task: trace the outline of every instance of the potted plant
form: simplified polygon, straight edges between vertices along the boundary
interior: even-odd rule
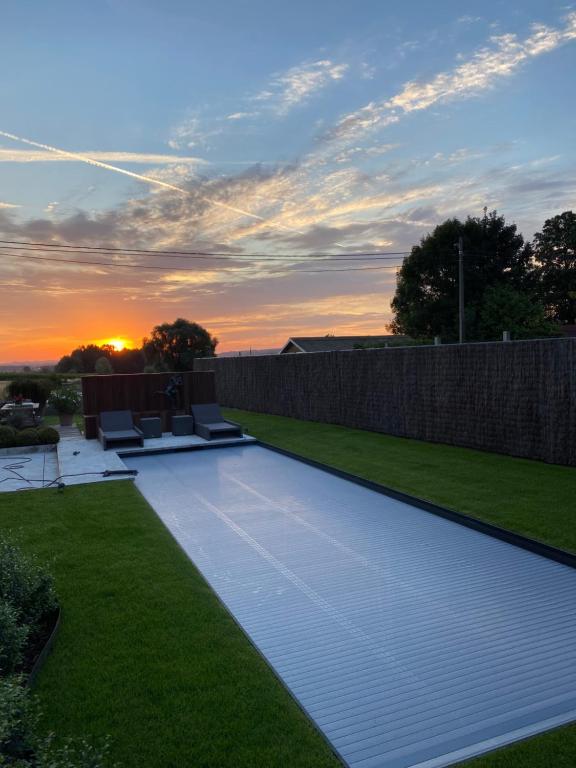
[[[59,417],[59,422],[61,426],[72,426],[74,414],[78,412],[80,405],[80,394],[70,386],[65,384],[52,392],[49,397],[48,403],[57,413]]]

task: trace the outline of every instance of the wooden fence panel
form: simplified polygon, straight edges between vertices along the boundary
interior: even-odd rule
[[[210,372],[184,372],[179,374],[167,373],[153,373],[97,375],[82,377],[83,407],[87,438],[97,437],[97,417],[101,412],[115,410],[131,410],[137,423],[142,416],[155,415],[161,416],[164,430],[170,429],[171,415],[175,413],[189,413],[191,404],[215,402],[215,385],[214,374]],[[178,397],[175,408],[164,392],[173,376],[179,377],[182,383],[178,388]]]

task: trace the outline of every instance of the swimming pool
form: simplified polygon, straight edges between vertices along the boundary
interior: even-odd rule
[[[576,570],[257,445],[193,452],[124,457],[127,467],[140,471],[135,483],[252,641],[348,765],[360,768],[439,768],[576,719]]]

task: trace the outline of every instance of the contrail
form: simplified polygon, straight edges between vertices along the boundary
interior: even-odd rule
[[[175,191],[187,195],[191,194],[188,190],[157,179],[136,173],[86,156],[75,152],[71,152],[31,140],[0,130],[0,136],[54,153],[94,166],[122,174],[140,181]],[[262,222],[268,221],[264,217],[201,195],[203,201],[213,205]],[[274,226],[292,232],[304,234],[304,232],[276,222]]]

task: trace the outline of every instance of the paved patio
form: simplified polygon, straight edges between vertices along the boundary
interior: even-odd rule
[[[44,487],[58,476],[58,458],[55,446],[35,446],[26,448],[9,448],[0,450],[0,492],[27,490]]]
[[[86,440],[79,432],[77,437],[63,439],[58,445],[58,462],[63,481],[67,485],[72,485],[89,482],[98,482],[129,478],[129,474],[120,475],[102,476],[103,472],[128,472],[122,457],[126,455],[144,454],[198,449],[204,446],[223,446],[241,444],[255,440],[249,436],[219,440],[207,441],[196,435],[174,436],[170,433],[164,433],[162,438],[145,439],[143,447],[132,445],[112,448],[104,452],[98,440]]]
[[[126,479],[131,477],[122,457],[127,454],[134,455],[199,449],[206,446],[226,446],[253,442],[254,438],[247,436],[208,441],[196,435],[178,436],[166,433],[160,438],[146,439],[143,446],[120,446],[104,451],[98,440],[86,440],[77,427],[59,427],[61,438],[57,446],[35,446],[0,450],[0,492],[35,489],[57,482],[70,485]]]

